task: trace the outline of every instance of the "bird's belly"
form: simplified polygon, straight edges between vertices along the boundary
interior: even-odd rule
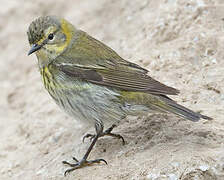
[[[123,107],[123,105],[120,101],[120,94],[112,90],[105,87],[96,85],[89,83],[77,81],[72,83],[72,86],[66,85],[62,87],[54,89],[55,90],[48,91],[57,104],[63,109],[70,115],[74,117],[74,118],[83,122],[95,123],[97,121],[104,124],[104,125],[109,126],[118,122],[126,116],[126,112]]]

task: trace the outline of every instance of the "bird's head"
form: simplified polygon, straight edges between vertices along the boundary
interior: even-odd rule
[[[73,36],[74,34],[75,28],[67,21],[65,19],[54,16],[46,16],[44,17],[40,17],[32,22],[29,27],[27,33],[29,42],[31,46],[31,48],[28,53],[28,55],[29,55],[35,52],[38,58],[40,64],[47,64],[58,56],[66,50],[70,44]]]

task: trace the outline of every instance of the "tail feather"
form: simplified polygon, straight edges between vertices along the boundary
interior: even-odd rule
[[[209,117],[193,111],[183,106],[178,104],[174,101],[168,97],[166,96],[160,96],[161,100],[166,103],[163,105],[159,105],[161,108],[167,111],[175,114],[187,119],[195,122],[199,121],[200,118],[209,120],[213,119]]]

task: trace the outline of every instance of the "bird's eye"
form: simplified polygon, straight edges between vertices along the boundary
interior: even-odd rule
[[[49,41],[50,40],[53,40],[54,36],[51,32],[48,36]]]

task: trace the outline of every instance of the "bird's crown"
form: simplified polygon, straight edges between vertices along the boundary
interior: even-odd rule
[[[30,25],[28,29],[27,36],[28,34],[28,39],[30,44],[34,44],[38,42],[39,40],[43,38],[44,34],[44,31],[50,27],[51,26],[55,26],[57,28],[61,28],[61,26],[59,18],[55,16],[43,16],[45,17],[40,17],[33,21]]]

